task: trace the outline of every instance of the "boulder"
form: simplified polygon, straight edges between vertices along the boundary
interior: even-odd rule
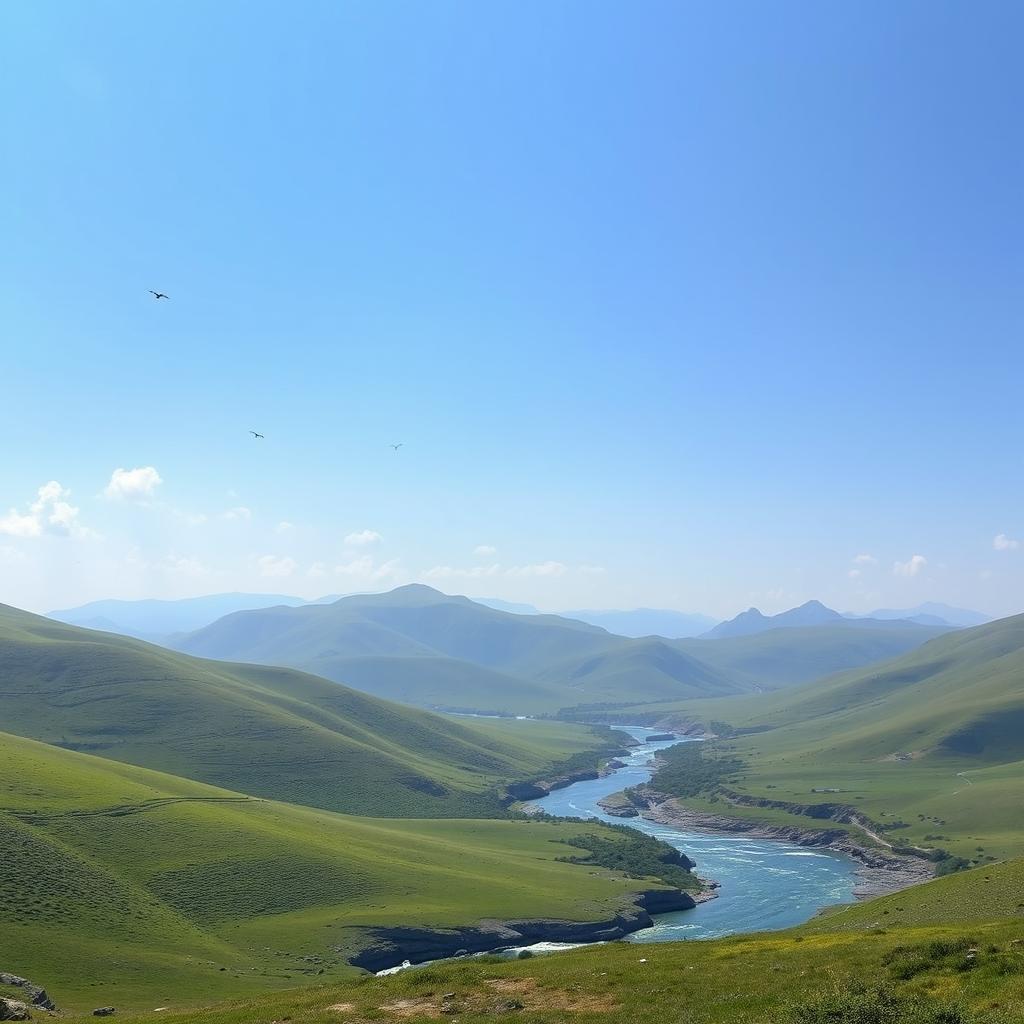
[[[28,1006],[23,1002],[3,997],[0,997],[0,1021],[23,1021],[31,1019],[31,1014]]]
[[[93,1016],[103,1017],[112,1015],[116,1013],[115,1007],[109,1006],[94,1009],[92,1012]]]

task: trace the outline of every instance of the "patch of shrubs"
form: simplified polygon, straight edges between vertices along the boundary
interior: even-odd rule
[[[902,993],[887,985],[870,986],[856,983],[850,985],[836,986],[808,1002],[792,1007],[787,1018],[789,1024],[975,1024],[974,1019],[959,1006],[939,1003],[922,995]]]

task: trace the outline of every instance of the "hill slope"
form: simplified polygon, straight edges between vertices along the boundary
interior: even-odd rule
[[[0,699],[6,731],[262,796],[355,813],[395,816],[488,816],[502,813],[498,790],[504,782],[545,773],[554,763],[603,744],[588,729],[543,723],[477,723],[438,716],[382,701],[320,678],[291,670],[203,661],[122,637],[82,630],[0,605]]]
[[[967,859],[1024,854],[1024,815],[1019,794],[1024,790],[1024,615],[941,636],[907,655],[869,668],[843,673],[796,690],[692,708],[691,715],[719,719],[741,730],[756,731],[729,741],[730,748],[747,763],[748,772],[734,789],[743,796],[802,804],[829,802],[854,805],[892,833],[894,842],[943,847]],[[826,799],[812,793],[824,789],[832,791]]]
[[[332,985],[325,990],[275,995],[170,1017],[171,1024],[237,1024],[249,1020],[291,1020],[296,1024],[391,1019],[414,1012],[419,1020],[442,1019],[444,1004],[465,1024],[480,1024],[518,1015],[534,1024],[560,1024],[572,1020],[627,1024],[642,1020],[651,1024],[854,1024],[1012,1024],[1024,1015],[1020,908],[1024,892],[1024,862],[1020,861],[942,879],[817,919],[798,929],[713,940],[638,945],[620,942],[507,963],[456,961],[387,977]]]
[[[399,924],[450,927],[485,919],[556,918],[591,922],[612,917],[638,890],[664,888],[657,880],[633,881],[607,869],[569,865],[563,859],[581,852],[563,841],[597,835],[616,844],[626,840],[619,834],[590,824],[507,821],[366,819],[264,800],[0,733],[0,964],[48,987],[58,1004],[82,1011],[104,1003],[149,1010],[319,981],[353,972],[347,960],[371,941],[366,929]]]
[[[677,647],[736,681],[749,681],[748,689],[774,689],[811,681],[846,669],[864,666],[902,654],[947,631],[944,627],[930,627],[902,621],[884,622],[859,621],[854,625],[843,620],[822,625],[771,629],[757,633],[714,640],[696,639],[677,642]]]

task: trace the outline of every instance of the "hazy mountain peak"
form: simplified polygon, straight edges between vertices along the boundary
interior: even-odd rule
[[[801,605],[773,616],[766,616],[754,606],[729,621],[720,624],[703,635],[708,638],[718,638],[748,635],[776,628],[818,625],[836,621],[842,621],[843,616],[816,600],[810,600]]]

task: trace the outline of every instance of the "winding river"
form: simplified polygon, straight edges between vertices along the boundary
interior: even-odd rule
[[[608,815],[597,804],[604,796],[650,780],[655,752],[680,742],[700,742],[695,740],[647,741],[654,730],[631,726],[619,727],[642,743],[627,757],[619,758],[627,765],[602,778],[575,783],[533,802],[533,806],[553,816],[595,818],[636,828],[668,843],[697,861],[697,873],[720,883],[719,896],[690,910],[659,915],[652,927],[630,934],[626,941],[643,942],[712,938],[739,932],[779,929],[803,923],[825,906],[853,901],[854,863],[845,856],[825,850],[809,849],[784,842],[734,835],[689,831],[636,818],[618,818]]]
[[[825,850],[812,850],[785,842],[736,835],[689,831],[636,818],[611,817],[597,805],[606,795],[649,781],[652,775],[652,763],[657,751],[681,742],[700,742],[695,740],[648,741],[647,736],[657,734],[655,730],[631,726],[617,726],[640,742],[629,755],[618,758],[625,766],[602,778],[577,782],[530,804],[552,816],[602,819],[610,823],[632,827],[656,837],[682,851],[697,863],[696,873],[719,882],[718,897],[689,910],[656,915],[654,925],[626,936],[625,942],[648,943],[687,939],[708,939],[736,933],[787,928],[804,922],[826,906],[853,901],[854,862],[845,856]],[[514,957],[525,948],[537,953],[572,948],[570,943],[541,943],[502,950],[499,955]],[[378,973],[389,974],[414,966],[407,961],[401,965]]]

